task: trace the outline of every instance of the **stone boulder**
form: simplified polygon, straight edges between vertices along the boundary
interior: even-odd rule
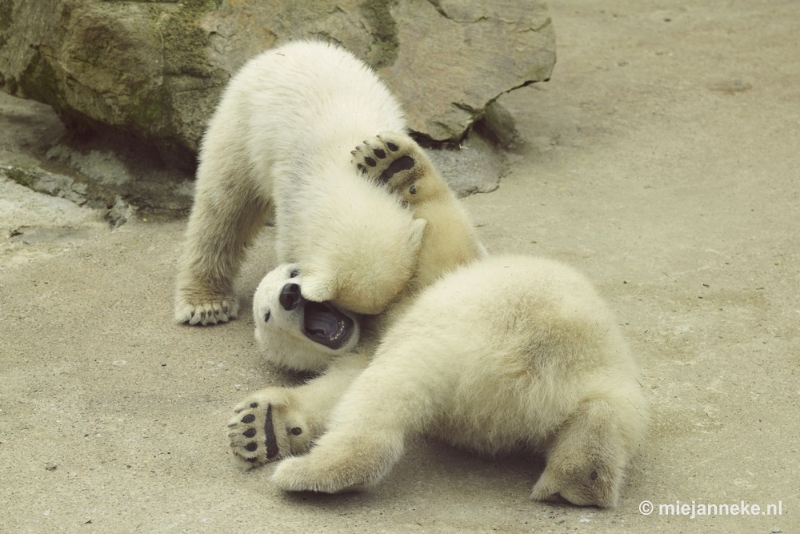
[[[500,95],[521,86],[548,79],[555,61],[555,36],[544,0],[427,0],[173,0],[161,1],[81,0],[0,0],[0,89],[14,95],[34,99],[52,106],[69,129],[138,139],[183,162],[192,163],[207,121],[229,77],[249,58],[270,47],[292,39],[317,38],[340,43],[374,67],[403,103],[411,129],[433,144],[458,143]],[[502,140],[508,133],[493,135]]]

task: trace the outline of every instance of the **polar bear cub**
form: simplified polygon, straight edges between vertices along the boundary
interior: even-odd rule
[[[555,261],[519,256],[486,258],[454,271],[423,291],[392,324],[365,370],[359,373],[358,351],[340,367],[334,366],[322,377],[299,388],[262,390],[238,405],[229,436],[235,455],[254,465],[305,452],[314,443],[308,454],[283,459],[273,474],[273,481],[284,490],[334,492],[365,487],[378,483],[402,456],[406,440],[425,432],[457,445],[488,453],[497,453],[525,445],[546,455],[546,467],[530,495],[538,501],[561,497],[577,505],[617,506],[625,466],[642,439],[647,420],[646,402],[637,379],[637,368],[609,310],[586,279],[570,268]],[[324,385],[346,383],[342,398],[323,398],[342,389]]]
[[[277,227],[276,245],[278,261],[302,265],[304,296],[315,301],[332,301],[349,310],[372,314],[382,312],[405,287],[415,269],[425,225],[424,219],[413,217],[397,196],[358,175],[348,154],[352,147],[382,131],[405,131],[405,124],[399,104],[369,68],[343,49],[319,42],[302,41],[272,49],[249,61],[231,80],[209,125],[200,150],[194,206],[189,220],[184,252],[180,260],[174,320],[194,324],[216,324],[238,316],[238,302],[232,288],[245,252],[265,223],[273,216]]]

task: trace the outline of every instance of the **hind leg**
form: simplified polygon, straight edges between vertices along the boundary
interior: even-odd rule
[[[557,434],[547,456],[547,466],[532,490],[532,500],[555,500],[559,496],[576,505],[594,505],[606,508],[613,508],[617,506],[621,484],[624,478],[624,468],[638,440],[638,428],[643,425],[644,419],[635,412],[620,409],[609,401],[596,399],[584,402]],[[626,420],[639,417],[641,422]]]
[[[238,272],[246,250],[266,222],[269,209],[269,198],[265,197],[252,182],[247,170],[231,161],[230,154],[221,161],[210,160],[202,162],[198,170],[198,178],[194,206],[189,220],[183,254],[180,260],[175,309],[175,321],[179,323],[199,324],[206,325],[227,321],[238,316],[238,302],[233,291],[233,281]]]

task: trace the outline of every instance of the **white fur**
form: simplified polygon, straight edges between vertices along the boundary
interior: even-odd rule
[[[238,303],[232,286],[247,247],[273,213],[277,227],[276,247],[279,261],[300,263],[304,277],[304,296],[317,301],[333,300],[343,307],[362,313],[380,313],[404,288],[414,270],[425,224],[402,207],[400,199],[357,175],[350,161],[349,151],[366,138],[385,130],[404,131],[405,125],[401,109],[393,97],[370,69],[345,50],[319,42],[296,42],[266,52],[250,61],[232,78],[210,123],[200,150],[195,201],[188,227],[185,249],[181,259],[174,319],[192,324],[210,324],[226,321],[238,315]]]
[[[381,480],[401,457],[407,440],[422,433],[433,434],[457,445],[489,453],[505,452],[522,444],[546,454],[548,465],[533,489],[532,498],[542,501],[559,495],[578,505],[616,506],[626,464],[642,439],[647,420],[647,410],[632,357],[609,310],[585,278],[567,266],[554,261],[517,256],[486,258],[449,274],[423,292],[393,323],[364,373],[352,372],[353,361],[366,362],[361,352],[338,357],[324,376],[293,392],[298,407],[305,403],[323,407],[315,427],[303,435],[309,441],[272,459],[304,452],[321,431],[328,429],[307,455],[286,459],[278,467],[272,479],[283,489],[334,492],[372,485]],[[267,460],[243,449],[248,442],[240,437],[248,426],[233,420],[232,444],[236,453],[257,465]],[[257,393],[262,402],[283,394],[280,389]],[[340,365],[351,369],[352,383],[341,379]],[[262,404],[257,426],[263,426],[265,415]],[[344,391],[328,420],[328,411]]]
[[[354,163],[360,170],[364,178],[379,183],[403,199],[413,212],[415,219],[423,219],[427,222],[416,269],[406,289],[407,296],[423,289],[447,273],[478,258],[486,256],[486,250],[478,240],[473,226],[465,209],[454,193],[435,168],[423,149],[407,135],[397,132],[383,132],[374,138],[367,140],[353,151]],[[413,160],[413,166],[387,176],[382,174],[402,158]],[[371,158],[374,167],[366,163],[367,158]],[[383,158],[375,154],[387,154]]]
[[[364,180],[379,184],[402,199],[412,212],[415,219],[425,219],[426,224],[415,271],[404,290],[381,317],[361,317],[350,315],[358,323],[370,326],[363,337],[366,342],[374,342],[376,337],[371,332],[387,328],[395,317],[412,302],[417,293],[449,272],[486,255],[486,251],[479,242],[466,210],[436,170],[423,150],[409,136],[395,132],[383,132],[353,150],[354,159],[353,164]],[[280,266],[266,276],[254,295],[253,306],[256,337],[263,351],[273,363],[293,370],[323,371],[330,362],[331,356],[345,354],[355,347],[356,341],[334,350],[312,342],[301,332],[302,314],[297,310],[285,314],[278,302],[281,286],[291,282],[300,283],[304,296],[315,293],[308,288],[309,279],[299,264]],[[413,165],[395,173],[386,181],[380,176],[400,158],[411,159]],[[297,271],[297,280],[289,280],[290,271]],[[368,280],[353,280],[354,284],[369,284]],[[263,317],[271,311],[273,320],[265,321]],[[341,241],[346,244],[350,239],[345,237]]]

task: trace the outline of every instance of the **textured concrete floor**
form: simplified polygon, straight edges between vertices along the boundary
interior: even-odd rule
[[[497,191],[465,200],[490,251],[540,254],[567,261],[590,275],[616,311],[640,362],[654,417],[649,438],[632,464],[619,509],[608,511],[529,502],[528,494],[543,465],[527,458],[482,458],[435,443],[418,442],[382,485],[365,494],[341,496],[285,495],[269,485],[270,467],[244,474],[237,470],[228,449],[224,426],[231,407],[250,391],[293,379],[266,365],[255,349],[250,316],[214,329],[171,325],[172,285],[184,224],[133,220],[111,231],[94,213],[0,182],[0,532],[670,532],[800,532],[799,406],[800,226],[800,5],[793,1],[608,1],[570,0],[550,5],[558,36],[559,61],[551,82],[526,88],[503,98],[528,143]],[[53,127],[39,109],[12,103],[2,105],[5,128],[0,153],[4,161],[26,162],[28,145],[49,142]],[[659,504],[690,504],[747,505],[738,515],[691,516],[659,514]],[[261,252],[252,255],[238,286],[248,296],[272,261],[265,234]],[[645,499],[656,506],[651,516],[638,511]],[[763,513],[780,503],[780,515]]]

